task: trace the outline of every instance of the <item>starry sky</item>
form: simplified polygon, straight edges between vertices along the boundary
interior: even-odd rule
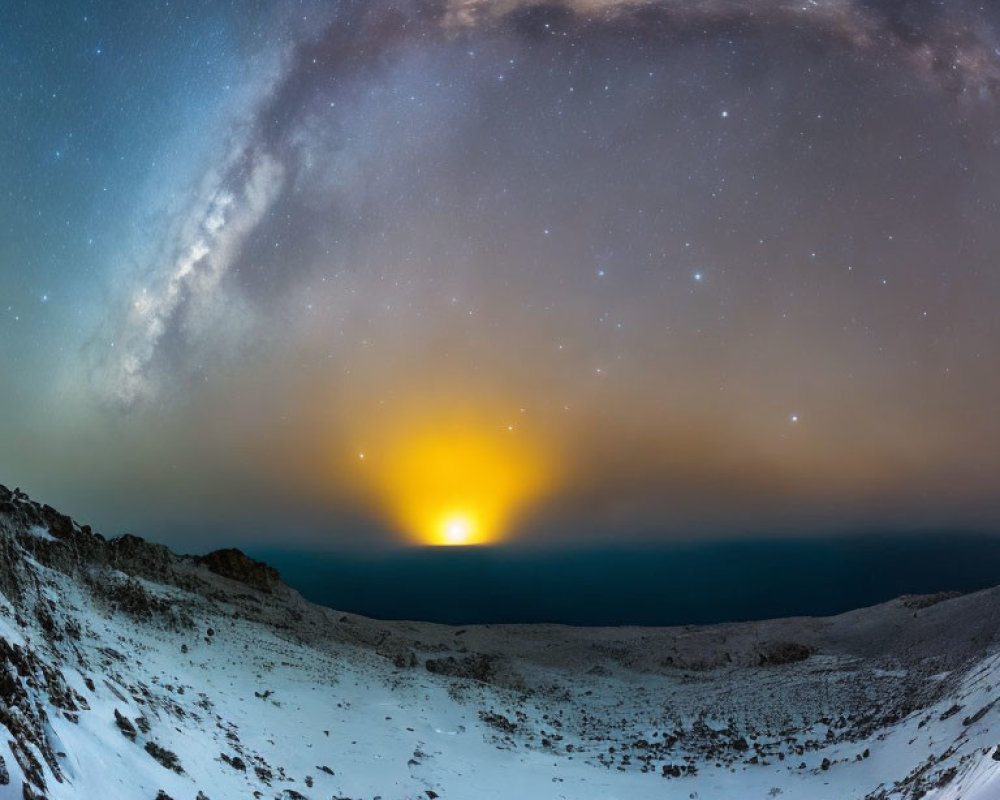
[[[407,542],[403,483],[430,497],[440,471],[495,512],[496,536],[521,542],[656,541],[706,537],[948,527],[995,530],[1000,522],[1000,9],[990,2],[920,0],[356,0],[349,2],[14,2],[0,34],[0,482],[23,488],[111,535],[127,529],[188,548],[249,541],[370,546]]]

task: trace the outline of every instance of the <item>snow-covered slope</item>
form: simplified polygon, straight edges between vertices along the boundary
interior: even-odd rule
[[[1000,797],[1000,590],[959,597],[913,597],[831,618],[665,629],[576,629],[557,626],[485,626],[458,628],[417,623],[384,623],[313,606],[278,581],[275,572],[231,550],[197,560],[129,536],[108,542],[47,507],[0,488],[0,798],[101,798],[107,800],[294,798],[369,800],[515,798],[800,798],[807,800],[918,798],[993,800]]]

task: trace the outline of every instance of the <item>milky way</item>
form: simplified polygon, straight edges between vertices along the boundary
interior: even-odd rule
[[[501,432],[544,454],[552,479],[519,517],[514,537],[558,541],[947,526],[993,527],[1000,521],[998,400],[1000,202],[1000,42],[997,13],[970,3],[839,0],[662,2],[470,0],[455,2],[161,9],[139,19],[102,2],[73,21],[24,10],[0,42],[14,114],[4,215],[12,222],[0,255],[0,365],[5,373],[2,467],[6,480],[73,503],[112,526],[159,526],[178,539],[210,520],[220,536],[287,534],[312,541],[359,542],[399,538],[364,472],[414,426],[462,424]],[[114,55],[118,67],[96,82],[88,71]]]

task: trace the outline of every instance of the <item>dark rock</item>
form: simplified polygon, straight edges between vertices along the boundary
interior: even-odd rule
[[[150,593],[136,580],[130,578],[123,580],[105,580],[91,582],[91,591],[97,596],[105,600],[116,610],[123,611],[136,619],[149,620],[156,616],[168,615],[170,611],[170,604]]]
[[[900,602],[906,607],[910,609],[919,610],[930,607],[944,601],[959,597],[963,593],[956,591],[943,591],[937,593],[921,595],[905,595],[899,598]]]
[[[812,650],[807,646],[796,642],[780,641],[762,644],[758,649],[758,664],[762,666],[772,666],[789,664],[803,661],[810,657]]]
[[[108,560],[110,565],[128,574],[143,577],[153,581],[163,582],[168,580],[171,572],[172,556],[168,548],[163,545],[149,542],[139,537],[130,534],[126,534],[107,542]]]
[[[957,776],[957,767],[952,766],[941,773],[938,777],[935,783],[935,788],[942,788],[952,781]]]
[[[28,782],[22,782],[22,796],[23,800],[46,800],[45,796],[38,792],[36,792]]]
[[[114,715],[117,726],[123,735],[131,741],[135,741],[137,736],[137,731],[133,724],[122,714],[116,708],[114,711]]]
[[[75,533],[72,519],[69,517],[60,513],[47,504],[42,506],[40,513],[45,521],[48,530],[50,534],[60,539],[68,540],[73,538]]]
[[[996,701],[994,701],[989,703],[973,714],[963,719],[963,726],[968,726],[973,724],[981,719],[992,709]]]
[[[517,729],[517,723],[513,722],[506,717],[498,713],[493,712],[479,711],[479,718],[488,725],[505,733],[514,733]]]
[[[33,786],[36,786],[43,790],[46,786],[41,764],[31,751],[14,740],[9,740],[8,745],[23,774]],[[16,736],[21,732],[14,730]]]
[[[415,652],[395,642],[385,642],[376,649],[376,654],[391,661],[395,667],[402,669],[415,668],[419,662]]]
[[[177,756],[172,752],[162,747],[154,742],[150,741],[145,744],[144,748],[146,752],[164,767],[182,775],[184,771],[180,764]]]
[[[214,551],[196,559],[200,563],[204,564],[211,572],[242,583],[258,590],[269,593],[273,591],[279,581],[279,573],[274,567],[246,556],[242,551],[234,548],[227,548]]]
[[[462,678],[468,678],[488,683],[494,679],[496,657],[484,654],[473,654],[460,659],[451,656],[441,659],[428,659],[424,664],[428,672]]]
[[[222,760],[237,770],[242,771],[246,771],[246,763],[238,756],[233,756],[231,757],[224,753],[223,752],[220,756]]]

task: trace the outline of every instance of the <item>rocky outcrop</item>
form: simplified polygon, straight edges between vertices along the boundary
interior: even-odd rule
[[[211,572],[267,593],[272,593],[279,584],[279,572],[271,566],[251,558],[235,548],[218,550],[203,556],[188,557],[175,555],[165,546],[128,534],[109,540],[91,530],[89,526],[81,526],[49,506],[36,503],[18,489],[10,490],[0,484],[0,526],[6,527],[23,550],[27,550],[41,563],[66,574],[86,578],[86,573],[93,568],[111,567],[129,576],[197,591],[203,587],[181,565],[191,563],[203,565]],[[16,570],[0,570],[0,593],[11,598],[20,596],[22,590]],[[19,550],[12,538],[0,537],[0,561],[12,565],[20,559]]]
[[[27,781],[25,785],[43,792],[47,789],[40,755],[51,774],[57,781],[62,781],[62,770],[48,734],[48,713],[57,709],[71,714],[87,706],[87,701],[66,684],[61,671],[45,660],[34,650],[0,639],[0,724],[13,737],[7,742],[10,750]]]
[[[269,565],[251,558],[238,549],[228,548],[214,551],[204,556],[196,558],[197,562],[203,564],[213,573],[239,582],[264,592],[271,593],[279,583],[279,572]]]
[[[110,565],[126,573],[157,582],[163,582],[169,580],[173,559],[170,549],[163,545],[149,542],[130,533],[107,542],[108,560]]]

